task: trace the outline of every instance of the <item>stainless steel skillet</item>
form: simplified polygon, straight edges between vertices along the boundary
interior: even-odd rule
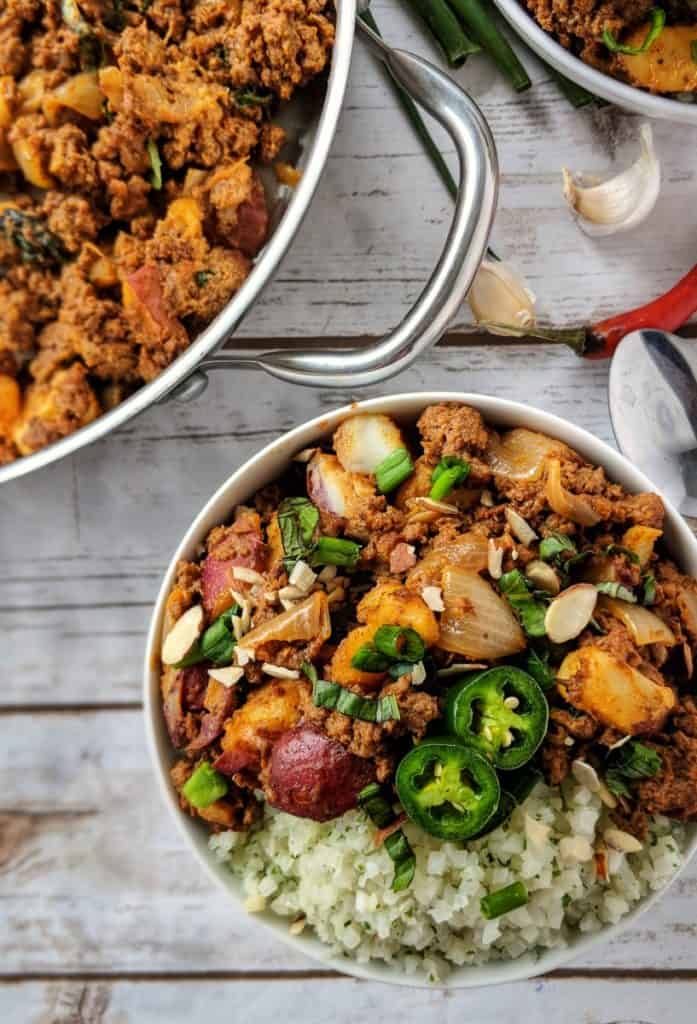
[[[495,147],[491,133],[476,104],[449,77],[427,61],[406,52],[390,49],[356,18],[356,0],[338,0],[337,29],[331,69],[323,102],[308,116],[299,139],[302,179],[290,198],[279,192],[276,205],[287,205],[246,282],[218,316],[170,367],[118,406],[75,433],[37,453],[0,468],[0,484],[47,465],[95,441],[155,403],[172,398],[193,399],[205,389],[207,371],[222,368],[262,369],[290,383],[327,387],[357,387],[378,382],[396,374],[437,341],[465,297],[484,254],[496,206],[498,175]],[[360,24],[369,46],[412,97],[441,123],[451,136],[459,159],[459,188],[452,222],[443,250],[430,279],[411,310],[393,332],[372,345],[353,350],[309,351],[297,349],[266,352],[222,349],[277,268],[306,213],[328,157],[346,89],[356,23]]]

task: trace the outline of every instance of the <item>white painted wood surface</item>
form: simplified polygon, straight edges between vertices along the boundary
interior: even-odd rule
[[[363,1024],[378,1019],[494,1022],[508,1017],[532,1024],[555,1018],[574,1024],[609,1024],[616,1021],[686,1024],[694,1019],[694,983],[697,977],[697,867],[687,872],[650,914],[624,935],[553,978],[471,994],[411,991],[341,979],[289,949],[213,891],[179,839],[150,778],[140,711],[140,662],[151,603],[172,549],[202,503],[232,470],[280,432],[355,395],[293,389],[260,375],[217,374],[201,402],[154,408],[122,431],[72,459],[0,489],[0,632],[3,651],[0,692],[0,1018],[3,1024],[132,1024],[277,1020]],[[527,96],[514,97],[481,60],[457,73],[478,97],[496,133],[502,168],[501,202],[493,243],[500,253],[517,261],[555,323],[574,323],[630,305],[666,287],[694,262],[695,173],[695,132],[658,124],[655,129],[666,181],[656,213],[641,232],[594,244],[580,236],[562,206],[560,164],[601,172],[631,157],[637,120],[610,109],[573,113],[537,61],[527,56],[536,86]],[[357,46],[349,95],[319,195],[285,264],[240,331],[243,338],[335,338],[377,334],[399,321],[425,281],[446,232],[451,205],[377,69]],[[439,349],[380,392],[449,388],[499,394],[559,412],[610,441],[605,364],[582,362],[560,347],[500,345]],[[386,1],[374,9],[388,41],[437,56],[414,19]],[[465,310],[454,332],[468,324]]]

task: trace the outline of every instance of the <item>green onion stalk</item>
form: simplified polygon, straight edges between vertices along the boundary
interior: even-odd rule
[[[531,81],[525,69],[505,37],[498,28],[487,0],[449,0],[450,5],[471,35],[489,55],[502,73],[509,81],[517,93],[530,89]]]
[[[456,67],[464,63],[468,56],[480,52],[481,48],[479,44],[466,35],[449,6],[444,0],[408,0],[409,6],[426,22],[442,48],[450,65]]]

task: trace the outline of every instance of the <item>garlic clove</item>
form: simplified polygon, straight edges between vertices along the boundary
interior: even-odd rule
[[[181,661],[190,650],[200,635],[203,624],[203,609],[201,605],[194,605],[185,612],[177,621],[167,635],[164,641],[161,654],[162,662],[166,665],[174,665]]]
[[[492,334],[517,336],[535,324],[535,295],[526,286],[522,278],[511,266],[502,261],[484,260],[476,274],[468,296],[468,303],[477,322],[485,326]]]
[[[598,596],[597,592],[592,584],[577,584],[561,592],[550,604],[545,615],[545,629],[548,637],[554,643],[564,643],[576,637],[586,628],[594,612]]]
[[[582,177],[573,173],[567,168],[562,168],[564,195],[580,227],[588,236],[600,237],[630,230],[642,223],[654,208],[660,191],[661,169],[655,151],[651,126],[647,122],[640,127],[641,153],[637,160],[624,171],[600,183],[583,186]]]

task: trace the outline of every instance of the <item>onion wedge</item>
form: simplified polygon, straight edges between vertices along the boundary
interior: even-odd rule
[[[602,519],[584,497],[572,494],[562,486],[561,477],[561,464],[559,459],[551,459],[548,464],[545,488],[545,495],[552,510],[564,518],[582,526],[594,526]]]
[[[646,608],[617,599],[601,595],[598,604],[599,609],[607,612],[620,621],[628,628],[635,643],[639,646],[658,643],[668,646],[675,646],[677,640],[670,628],[658,615]]]
[[[326,641],[331,633],[331,628],[327,597],[323,591],[316,591],[305,600],[249,631],[244,637],[244,649],[255,650],[261,646],[273,641],[282,642],[308,641],[318,638]]]
[[[486,453],[486,459],[494,474],[517,480],[536,480],[542,476],[546,460],[553,456],[560,457],[570,451],[565,445],[543,434],[523,428],[514,428],[499,438],[491,434]]]
[[[521,628],[508,603],[485,581],[476,573],[452,567],[443,572],[443,598],[445,609],[440,618],[440,639],[437,644],[442,649],[473,659],[492,660],[512,655],[526,649],[526,640]]]

